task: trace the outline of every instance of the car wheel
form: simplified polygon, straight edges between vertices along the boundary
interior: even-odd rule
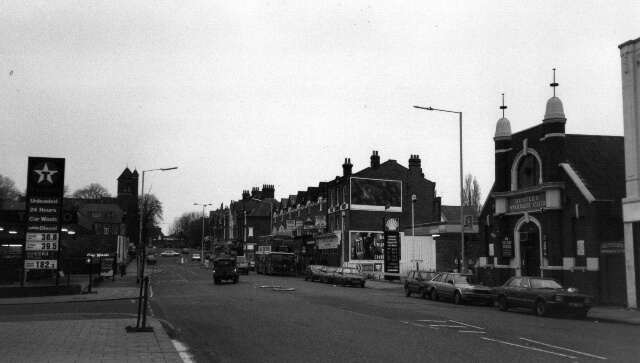
[[[498,299],[498,300],[499,309],[502,311],[508,311],[509,307],[507,298],[504,296],[500,296]]]
[[[548,314],[548,310],[546,305],[544,301],[542,300],[540,300],[536,302],[534,309],[535,313],[539,316],[543,317],[547,315]]]
[[[456,291],[454,295],[454,304],[459,305],[463,302],[460,292]]]
[[[426,299],[430,296],[427,295],[429,295],[426,289],[421,289],[420,292],[420,296],[422,299]]]
[[[236,275],[233,280],[233,283],[236,284],[238,283],[239,279],[238,275],[237,277]]]
[[[364,288],[365,286],[365,282],[363,281],[360,285],[361,288]]]
[[[431,291],[431,295],[430,293],[431,299],[433,301],[438,301],[439,298],[437,290],[434,287]]]
[[[219,280],[221,279],[216,278],[214,278],[214,284],[218,285],[218,283],[219,285],[221,281]]]
[[[344,288],[346,285],[345,280],[342,280],[341,283],[341,284]]]
[[[576,313],[576,317],[579,319],[584,319],[586,318],[588,314],[588,310],[584,309],[586,310],[581,310]]]
[[[305,276],[304,280],[307,281],[308,281],[309,277],[305,274]]]
[[[406,297],[410,297],[411,293],[410,289],[409,289],[408,285],[405,285],[405,295]]]

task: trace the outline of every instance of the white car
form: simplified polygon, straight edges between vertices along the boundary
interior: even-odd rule
[[[200,254],[193,254],[191,260],[193,261],[197,261],[195,260],[200,261],[201,259],[201,258]]]
[[[169,250],[171,251],[165,251],[161,253],[161,256],[166,257],[172,257],[179,256],[179,253],[175,251]]]

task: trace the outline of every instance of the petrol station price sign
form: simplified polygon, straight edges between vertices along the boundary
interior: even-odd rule
[[[61,158],[29,157],[28,163],[26,225],[24,251],[24,263],[25,269],[57,269],[58,265],[57,256],[54,252],[59,252],[62,224],[62,211],[64,182],[65,160]],[[42,252],[43,259],[35,260],[33,252]]]
[[[57,269],[57,260],[25,260],[25,268],[28,269]]]

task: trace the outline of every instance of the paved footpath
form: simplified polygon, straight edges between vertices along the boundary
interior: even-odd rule
[[[127,333],[126,326],[136,327],[138,318],[110,319],[57,320],[18,322],[0,322],[0,361],[5,362],[127,362],[170,362],[183,363],[183,359],[160,323],[157,319],[147,316],[146,324],[154,331]],[[141,292],[135,276],[129,275],[125,277],[116,276],[115,281],[102,281],[98,287],[92,288],[92,294],[0,299],[0,305],[10,305],[64,303],[71,303],[79,301],[137,299]],[[73,278],[72,284],[81,284],[83,291],[87,291],[89,277],[82,276]],[[146,274],[162,272],[149,269]]]

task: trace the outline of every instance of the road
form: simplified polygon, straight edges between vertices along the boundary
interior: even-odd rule
[[[213,285],[211,270],[189,260],[180,265],[177,258],[160,257],[158,267],[165,272],[152,277],[152,295],[150,313],[164,323],[171,337],[185,345],[193,361],[202,362],[255,361],[265,362],[322,361],[374,362],[431,360],[452,362],[537,361],[580,362],[603,361],[637,361],[640,354],[640,327],[568,318],[540,318],[529,312],[502,312],[495,308],[423,300],[416,296],[406,298],[400,285],[373,281],[363,289],[308,282],[301,278],[258,275],[253,272],[248,276],[241,276],[238,284]],[[292,291],[275,291],[273,285],[294,289]]]

